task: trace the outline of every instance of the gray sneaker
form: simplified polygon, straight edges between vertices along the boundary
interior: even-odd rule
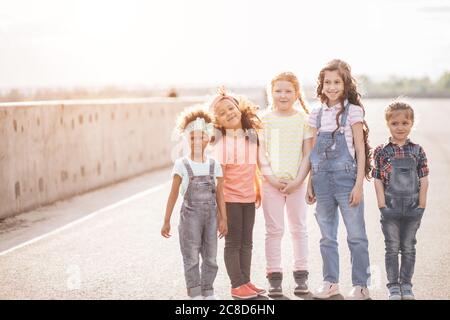
[[[308,276],[309,272],[305,270],[300,270],[302,271],[294,271],[293,273],[294,279],[296,283],[296,286],[294,290],[294,294],[305,294],[309,292],[308,286],[307,284]]]
[[[415,300],[415,297],[412,290],[412,285],[410,284],[401,284],[401,289],[402,299],[405,300]]]
[[[283,296],[281,282],[282,284],[282,279],[283,277],[281,272],[273,272],[266,275],[269,282],[269,289],[268,294],[270,297]]]
[[[388,287],[389,294],[388,295],[388,299],[391,300],[401,300],[402,298],[401,290],[400,285],[396,284],[393,284]]]

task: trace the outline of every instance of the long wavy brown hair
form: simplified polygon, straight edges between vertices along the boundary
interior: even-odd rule
[[[309,114],[309,110],[307,104],[305,103],[300,83],[298,79],[294,73],[290,72],[283,72],[274,77],[271,81],[271,90],[273,90],[274,86],[277,81],[287,81],[291,83],[293,85],[295,92],[302,107],[307,114]]]
[[[341,109],[336,116],[336,120],[337,128],[333,133],[333,137],[340,126],[339,121],[339,116],[344,112],[344,101],[347,99],[349,103],[359,106],[363,109],[363,114],[366,114],[361,100],[361,96],[357,89],[357,81],[351,74],[351,68],[348,63],[338,59],[335,59],[327,63],[327,64],[320,72],[318,77],[316,94],[322,103],[327,103],[328,99],[323,92],[323,88],[325,73],[327,71],[338,71],[338,73],[344,83],[344,93],[340,100],[341,105]],[[370,180],[372,167],[371,163],[372,155],[372,148],[370,147],[368,138],[369,134],[369,128],[365,119],[363,122],[363,132],[365,151],[366,158],[365,161],[365,176],[367,180]]]

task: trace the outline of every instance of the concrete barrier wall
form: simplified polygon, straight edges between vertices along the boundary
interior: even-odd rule
[[[171,140],[176,115],[185,107],[202,102],[201,96],[190,98],[170,98],[118,100],[73,101],[0,104],[0,218],[6,217],[101,187],[171,164],[171,151],[176,142]]]

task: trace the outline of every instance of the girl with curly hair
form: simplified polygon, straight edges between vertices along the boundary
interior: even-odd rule
[[[225,238],[224,259],[231,284],[231,296],[240,299],[247,299],[254,298],[261,294],[266,293],[264,289],[257,286],[250,280],[253,240],[253,230],[255,218],[255,210],[260,204],[260,191],[257,169],[258,136],[257,130],[261,128],[261,123],[257,115],[258,107],[243,97],[236,97],[227,93],[224,88],[219,88],[217,95],[209,106],[214,115],[214,121],[216,132],[214,150],[216,159],[220,160],[224,177],[224,185],[223,189],[227,212],[228,232]]]
[[[180,214],[180,221],[178,226],[180,247],[183,258],[184,272],[188,296],[192,299],[199,300],[217,300],[214,294],[213,283],[217,274],[218,266],[216,261],[217,251],[217,230],[220,238],[226,235],[227,229],[226,212],[223,197],[223,182],[221,166],[217,161],[205,155],[205,150],[209,143],[212,129],[212,116],[206,111],[201,108],[194,107],[184,111],[178,118],[178,129],[189,140],[190,151],[189,155],[176,160],[172,171],[173,181],[167,203],[164,221],[161,231],[161,235],[166,238],[170,238],[170,219],[179,194],[184,198]],[[200,269],[200,255],[203,259]]]

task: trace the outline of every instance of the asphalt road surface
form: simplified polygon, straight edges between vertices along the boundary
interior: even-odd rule
[[[172,238],[165,239],[159,235],[169,189],[170,167],[122,183],[29,212],[0,222],[0,299],[185,299],[186,295],[177,230],[180,198],[172,218]],[[413,278],[414,288],[417,299],[450,299],[450,231],[450,183],[450,100],[411,100],[417,115],[416,127],[410,138],[424,147],[427,153],[431,173],[428,203],[418,234],[416,270]],[[365,184],[365,213],[372,272],[371,294],[373,299],[386,299],[384,256],[384,239],[381,231],[373,183]],[[256,284],[266,286],[265,271],[264,243],[265,231],[262,209],[257,211],[254,233],[254,245],[252,269],[252,279]],[[310,258],[310,287],[313,289],[320,285],[322,278],[322,265],[319,248],[320,233],[313,215],[314,207],[309,207],[308,218]],[[366,105],[366,118],[371,129],[370,140],[373,147],[383,142],[389,137],[383,118],[383,110],[388,100],[367,100]],[[292,261],[290,236],[286,233],[283,240],[284,299],[311,299],[311,294],[297,296],[293,294]],[[340,284],[343,297],[351,288],[350,260],[344,224],[339,225],[339,242],[341,274]],[[215,283],[216,294],[223,299],[230,299],[230,285],[223,260],[224,239],[219,241],[218,263],[219,270]]]

